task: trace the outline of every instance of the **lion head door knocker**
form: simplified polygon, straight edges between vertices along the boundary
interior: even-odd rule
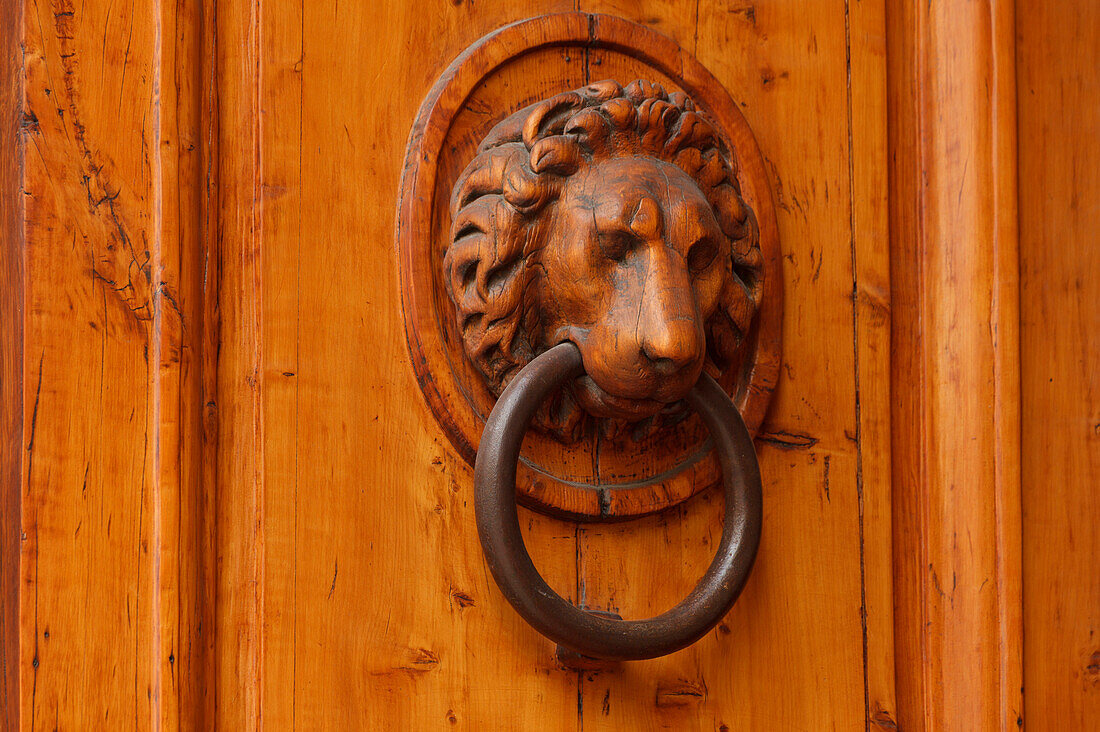
[[[517,112],[493,128],[455,185],[451,201],[452,237],[444,259],[445,283],[455,306],[466,352],[497,395],[536,355],[559,343],[573,343],[580,351],[586,372],[540,410],[536,424],[565,440],[575,440],[591,417],[617,426],[672,414],[701,375],[706,357],[720,370],[733,364],[760,302],[763,269],[755,218],[742,199],[730,159],[715,128],[683,93],[667,94],[659,85],[637,80],[624,88],[612,80],[557,95]]]
[[[444,292],[452,304],[440,343],[463,394],[481,393],[467,403],[484,423],[475,457],[474,502],[479,535],[491,572],[506,598],[532,626],[560,645],[591,658],[636,659],[668,654],[699,639],[727,613],[747,580],[759,543],[762,517],[760,476],[751,434],[730,394],[761,419],[759,392],[769,393],[774,382],[776,328],[763,310],[776,302],[765,277],[775,257],[774,215],[758,151],[734,105],[705,71],[694,69],[701,97],[648,80],[595,82],[525,105],[488,127],[458,113],[432,122],[450,85],[461,75],[461,64],[442,79],[421,114],[425,137],[447,122],[429,145],[446,149],[448,137],[465,142],[466,156],[454,154],[431,175],[432,211],[418,220],[432,235],[444,233],[437,221],[449,220],[449,230],[434,258],[433,307]],[[715,557],[699,584],[679,605],[659,616],[638,622],[584,611],[557,595],[537,572],[522,541],[516,498],[576,518],[599,520],[599,515],[552,493],[553,463],[570,479],[569,453],[593,444],[627,454],[665,441],[716,455],[725,494],[724,532]],[[406,316],[414,362],[430,370],[432,353],[424,348],[423,319],[410,316],[425,267],[406,258]],[[421,383],[443,426],[454,425],[454,408],[442,416],[434,403],[446,399],[433,374],[422,374]],[[526,459],[520,455],[528,429],[557,445]],[[595,476],[605,519],[632,515],[626,508],[614,516],[614,492]],[[418,180],[403,182],[403,204],[416,209]],[[446,207],[440,199],[444,181],[453,181]],[[734,122],[736,138],[721,127],[721,117]],[[612,31],[626,21],[602,20]],[[409,234],[399,223],[399,243]]]

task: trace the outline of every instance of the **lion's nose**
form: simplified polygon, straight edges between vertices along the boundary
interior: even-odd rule
[[[690,289],[676,287],[659,290],[647,295],[639,324],[640,350],[659,375],[667,376],[696,363],[701,358],[703,349],[703,335],[699,326],[693,294]]]

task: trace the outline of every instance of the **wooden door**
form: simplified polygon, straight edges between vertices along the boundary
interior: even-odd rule
[[[1049,104],[1029,96],[1071,78],[1060,103],[1095,107],[1096,72],[1050,62],[1071,26],[1079,63],[1096,50],[1097,16],[1083,1],[1053,12],[1033,3],[780,2],[430,1],[382,3],[222,0],[210,3],[16,2],[0,8],[4,79],[0,168],[3,478],[0,524],[2,714],[8,728],[363,729],[1015,729],[1025,716],[1036,729],[1083,728],[1097,716],[1096,651],[1097,585],[1057,577],[1064,556],[1083,579],[1096,564],[1095,433],[1071,433],[1061,514],[1042,500],[1047,463],[1027,456],[1061,443],[1042,374],[1070,366],[1079,426],[1096,422],[1095,372],[1078,365],[1096,350],[1095,208],[1077,207],[1067,228],[1045,229],[1049,205],[1096,195],[1096,114],[1058,136]],[[424,399],[410,352],[397,245],[401,175],[418,109],[446,68],[477,40],[515,21],[561,13],[602,14],[642,25],[709,71],[736,103],[761,150],[778,231],[782,363],[756,442],[764,489],[763,537],[754,571],[731,613],[696,645],[660,659],[575,671],[509,607],[486,569],[473,519],[472,469]],[[709,564],[721,529],[722,498],[713,487],[669,511],[623,523],[579,523],[522,510],[524,536],[539,569],[558,593],[584,606],[643,618],[673,606]],[[580,42],[581,58],[561,54],[514,66],[499,87],[557,92],[644,69],[639,57],[601,55]],[[1035,139],[1064,155],[1072,139],[1082,144],[1081,178],[1047,189]],[[1034,284],[1064,274],[1074,256],[1091,268],[1071,292]],[[1049,336],[1036,313],[1068,324]]]

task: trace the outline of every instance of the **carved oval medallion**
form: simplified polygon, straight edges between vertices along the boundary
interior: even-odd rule
[[[753,433],[760,427],[779,365],[779,258],[776,220],[760,151],[736,105],[715,79],[673,41],[623,19],[578,13],[542,17],[505,27],[471,46],[441,77],[422,106],[412,132],[401,187],[397,229],[407,336],[415,372],[429,405],[455,448],[472,464],[484,419],[510,377],[542,350],[568,339],[579,345],[587,374],[545,405],[524,443],[517,488],[521,503],[564,517],[610,520],[660,511],[721,480],[704,428],[680,402],[704,368],[730,393]]]

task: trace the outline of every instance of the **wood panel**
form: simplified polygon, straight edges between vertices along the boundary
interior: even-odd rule
[[[863,723],[870,705],[864,648],[863,560],[888,567],[887,532],[868,555],[861,541],[860,428],[855,403],[857,349],[863,349],[870,374],[886,370],[885,320],[858,322],[852,291],[872,294],[861,306],[884,307],[885,257],[871,253],[872,234],[884,228],[883,198],[870,197],[859,215],[861,235],[853,235],[852,187],[872,187],[885,171],[882,111],[863,116],[857,132],[847,91],[849,32],[842,2],[827,8],[828,39],[814,33],[812,19],[759,5],[765,20],[736,14],[734,31],[717,9],[680,5],[618,10],[698,50],[748,106],[760,105],[757,126],[773,135],[773,174],[790,165],[793,176],[780,194],[793,244],[787,274],[802,280],[809,299],[795,320],[796,358],[832,364],[793,388],[764,450],[775,474],[802,467],[774,489],[787,497],[771,514],[775,546],[800,545],[809,568],[797,583],[781,581],[797,562],[777,549],[761,570],[762,597],[732,624],[738,636],[672,658],[658,674],[634,665],[602,677],[615,691],[555,665],[551,647],[513,615],[483,570],[467,499],[471,471],[449,449],[418,397],[405,363],[389,238],[400,154],[418,102],[446,62],[477,37],[533,9],[500,5],[459,6],[434,17],[401,8],[316,3],[266,16],[241,3],[219,15],[219,42],[225,44],[220,92],[221,244],[219,422],[244,442],[219,434],[219,484],[247,489],[219,492],[220,592],[252,587],[219,603],[219,626],[243,629],[218,641],[219,717],[226,723],[350,724],[386,718],[417,728],[444,720],[506,727],[536,716],[552,727],[626,723]],[[654,569],[645,553],[633,552],[659,524],[675,535],[677,581],[637,589],[652,604],[670,606],[707,562],[715,505],[709,499],[683,514],[617,531],[615,540],[527,513],[527,536],[540,567],[565,596],[595,602],[608,577],[595,558],[623,551],[623,577],[653,577]],[[859,27],[869,98],[882,78],[881,15],[869,14]],[[891,648],[875,645],[875,707],[883,724],[892,723]],[[797,131],[798,112],[783,109],[808,92],[823,106],[823,126]],[[358,33],[370,26],[391,29],[365,75]],[[863,409],[882,443],[888,417],[882,396]],[[889,492],[881,461],[871,489],[881,519]],[[857,285],[853,271],[858,250],[867,250],[868,285]],[[713,687],[703,714],[681,690]],[[840,399],[845,403],[827,433],[813,427]],[[890,628],[889,601],[876,605],[875,627]],[[414,37],[420,63],[396,63]],[[844,633],[816,633],[822,612]],[[723,59],[723,50],[741,44],[747,57]],[[862,146],[858,165],[850,160],[853,133]],[[819,532],[813,543],[796,541],[808,526]],[[239,69],[259,63],[259,84]],[[817,548],[838,545],[831,556],[812,558]],[[726,648],[743,646],[735,667]],[[828,349],[832,336],[851,347]]]
[[[1019,148],[1023,517],[1024,704],[1027,727],[1032,730],[1087,729],[1100,718],[1100,500],[1100,264],[1100,68],[1100,4],[1086,0],[1059,3],[1021,2],[1016,15]]]
[[[20,465],[20,519],[6,510],[4,521],[21,520],[18,610],[5,606],[5,618],[19,620],[18,694],[8,694],[9,720],[25,728],[91,726],[157,727],[166,723],[202,724],[193,703],[202,693],[204,642],[211,632],[201,563],[206,537],[201,512],[200,366],[202,251],[198,220],[200,183],[199,10],[167,4],[138,5],[123,13],[106,3],[22,3],[22,82],[7,88],[20,109],[22,248],[15,237],[5,251],[23,258],[22,313],[7,311],[22,341],[22,458],[4,465]]]
[[[1015,729],[1022,710],[1021,687],[1018,298],[1014,20],[1012,3],[979,2],[905,3],[888,3],[891,287],[893,310],[893,489],[897,670],[899,723],[905,729]]]

